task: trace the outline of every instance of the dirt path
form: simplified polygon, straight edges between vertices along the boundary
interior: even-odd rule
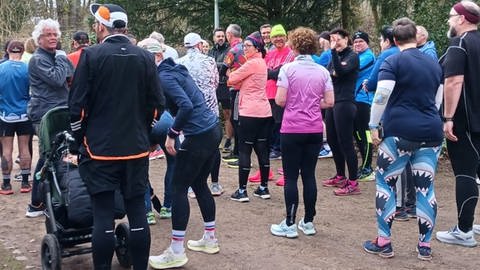
[[[393,228],[393,243],[396,257],[387,260],[364,252],[361,245],[366,239],[372,239],[376,235],[374,206],[375,186],[373,182],[361,183],[362,195],[342,198],[333,196],[331,188],[324,188],[319,183],[316,221],[317,234],[311,238],[300,234],[299,239],[287,239],[272,236],[269,231],[270,224],[280,222],[284,217],[283,189],[270,182],[272,199],[265,201],[251,196],[251,201],[243,204],[229,200],[229,195],[235,190],[237,181],[237,171],[222,164],[220,181],[226,190],[225,194],[217,198],[217,231],[222,251],[216,255],[208,255],[187,251],[189,262],[184,269],[390,269],[476,269],[479,264],[480,247],[474,248],[465,248],[445,245],[433,239],[432,244],[434,257],[432,262],[421,262],[416,257],[417,226],[414,220],[406,222],[395,222]],[[14,196],[0,196],[0,212],[2,216],[0,223],[0,243],[17,258],[22,259],[28,269],[40,269],[40,243],[45,233],[44,218],[26,219],[24,213],[31,194],[20,194],[18,181],[13,185],[16,192]],[[455,223],[454,185],[449,163],[442,159],[436,183],[438,207],[437,229],[446,230]],[[157,225],[151,226],[152,238],[151,253],[156,255],[163,251],[169,243],[171,220],[157,220]],[[191,216],[186,239],[199,239],[203,232],[203,225],[198,207],[195,199],[191,199]],[[91,269],[90,254],[63,259],[63,269]],[[156,160],[151,163],[150,176],[157,191],[162,191],[163,173],[166,160]],[[333,159],[324,159],[318,161],[317,172],[318,179],[329,177],[333,174]],[[0,258],[0,269],[11,269],[2,258]],[[122,269],[114,257],[114,269]],[[303,217],[303,207],[299,207],[298,218]],[[275,170],[280,166],[280,161],[273,161]],[[253,194],[254,184],[249,184],[249,193]]]

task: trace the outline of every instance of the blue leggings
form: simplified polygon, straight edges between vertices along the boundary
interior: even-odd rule
[[[437,211],[437,206],[433,183],[437,166],[438,157],[441,151],[441,145],[433,147],[423,147],[412,145],[412,143],[397,137],[386,137],[380,145],[377,162],[376,179],[376,207],[378,230],[378,235],[387,238],[391,238],[391,228],[396,208],[395,186],[398,179],[404,170],[409,161],[411,164],[416,193],[416,210],[419,229],[419,242],[430,242],[435,222]]]

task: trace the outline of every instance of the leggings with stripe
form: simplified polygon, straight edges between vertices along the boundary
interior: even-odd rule
[[[370,105],[366,103],[362,102],[356,102],[357,111],[354,122],[354,136],[362,158],[361,168],[371,168],[372,159],[372,155],[373,151],[372,146],[368,124],[370,116]]]
[[[473,133],[469,132],[464,129],[456,128],[461,126],[454,122],[454,133],[457,137],[459,141],[455,142],[447,140],[447,148],[456,181],[456,199],[458,218],[458,226],[463,232],[467,232],[471,230],[473,225],[475,210],[478,199],[479,193],[478,187],[476,183],[476,177],[479,171],[480,151],[480,133]]]
[[[401,138],[395,137],[386,137],[379,146],[378,154],[376,176],[376,207],[378,231],[379,236],[387,238],[391,238],[391,228],[395,214],[396,206],[395,186],[398,179],[404,170],[409,161],[411,164],[413,177],[417,191],[416,196],[417,201],[416,206],[417,220],[419,228],[419,242],[430,242],[435,222],[437,211],[437,206],[434,189],[434,179],[439,155],[441,151],[441,145],[434,147],[410,147],[409,143]],[[405,148],[398,145],[405,145]]]

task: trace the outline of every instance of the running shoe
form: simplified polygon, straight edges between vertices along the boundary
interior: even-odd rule
[[[190,250],[202,252],[209,254],[214,254],[219,252],[220,251],[218,241],[215,237],[215,239],[207,239],[204,237],[198,241],[194,240],[190,240],[187,242],[187,246]]]
[[[26,217],[35,218],[35,217],[39,217],[45,214],[44,213],[45,208],[43,204],[42,204],[38,207],[33,206],[30,204],[28,204],[26,213]]]
[[[235,161],[227,162],[227,167],[229,168],[238,169],[239,167],[239,163],[238,159]]]
[[[273,235],[283,237],[290,238],[294,238],[298,237],[297,227],[295,223],[290,226],[289,227],[286,223],[286,219],[285,219],[279,224],[272,224],[270,230]]]
[[[416,207],[414,206],[410,207],[406,207],[405,209],[405,213],[406,212],[409,218],[415,219],[417,218],[416,211]]]
[[[367,182],[375,180],[375,171],[370,168],[363,168],[358,172],[360,172],[358,180],[360,182]]]
[[[275,183],[277,186],[284,186],[285,184],[285,179],[284,175],[283,175],[279,177]]]
[[[10,195],[14,194],[14,192],[10,183],[6,184],[7,183],[3,183],[1,186],[0,193],[2,195]]]
[[[31,184],[27,182],[25,183],[21,183],[21,185],[20,192],[23,193],[29,193],[32,189],[31,185],[29,185]]]
[[[254,192],[254,196],[259,197],[266,200],[271,198],[271,196],[269,192],[268,187],[266,187],[262,190],[260,186],[258,186],[256,190]]]
[[[282,157],[282,153],[279,151],[274,150],[270,152],[269,157],[272,160],[280,160]]]
[[[416,248],[418,255],[417,257],[421,260],[426,261],[430,261],[432,258],[432,251],[430,247],[425,246],[421,246],[418,244]]]
[[[303,218],[299,221],[298,225],[298,229],[302,231],[304,234],[308,236],[316,234],[316,231],[313,222],[309,222],[305,223],[304,220],[304,218]]]
[[[230,153],[232,150],[232,146],[231,139],[226,139],[223,147],[222,150],[223,153]]]
[[[149,153],[149,160],[161,159],[165,157],[165,155],[162,149],[159,148],[159,149],[153,151]]]
[[[472,229],[474,233],[480,235],[480,225],[473,225],[473,228]]]
[[[249,202],[249,200],[248,195],[246,190],[241,193],[240,190],[237,189],[231,196],[230,199],[235,201],[242,202]]]
[[[210,188],[210,189],[212,196],[220,196],[224,192],[223,188],[220,184],[216,183],[212,183],[212,184]]]
[[[169,248],[164,251],[161,255],[157,256],[150,256],[149,259],[149,264],[152,268],[157,269],[165,269],[181,267],[187,263],[188,262],[188,258],[186,256],[185,252],[184,252],[180,254],[175,254],[172,250],[170,246]]]
[[[261,182],[261,175],[260,170],[257,170],[253,175],[248,178],[248,181],[254,183]],[[270,168],[269,173],[268,180],[272,180],[274,177],[273,171]]]
[[[346,180],[347,179],[343,176],[336,175],[336,176],[330,178],[322,181],[322,185],[328,187],[340,187],[338,188],[345,186]]]
[[[15,174],[14,177],[14,181],[18,181],[19,182],[23,180],[23,178],[21,174],[22,173],[17,173],[19,174]]]
[[[444,243],[451,244],[459,245],[467,247],[474,247],[478,244],[474,237],[474,233],[473,230],[467,231],[469,232],[464,232],[459,229],[458,226],[454,227],[448,231],[438,231],[436,232],[436,236],[437,240]]]
[[[406,208],[401,207],[397,207],[394,218],[394,220],[399,221],[409,221],[410,219],[410,218],[405,209]]]
[[[376,254],[383,258],[391,258],[394,256],[394,252],[391,243],[389,243],[383,246],[379,246],[378,243],[378,238],[376,238],[376,239],[372,241],[368,240],[369,241],[364,242],[363,247],[364,249],[367,253]]]
[[[477,177],[476,180],[477,185],[480,185],[480,178]]]
[[[172,215],[171,208],[163,207],[160,210],[159,217],[160,215],[160,219],[166,219],[171,218]]]
[[[346,196],[362,194],[361,193],[358,183],[354,184],[351,184],[348,180],[343,188],[339,188],[333,191],[335,195],[340,196]]]
[[[333,157],[332,151],[330,150],[328,150],[324,148],[322,148],[319,153],[318,156],[319,159],[324,158],[329,158]]]
[[[196,196],[192,188],[190,186],[188,189],[188,197],[194,199],[196,198]]]
[[[226,162],[238,161],[238,156],[232,153],[231,153],[227,155],[222,157],[222,159],[225,163]]]
[[[156,223],[155,214],[151,211],[149,211],[146,215],[147,219],[147,223],[150,225],[155,225]]]

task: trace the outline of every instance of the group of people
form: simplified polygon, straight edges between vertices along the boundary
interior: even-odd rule
[[[41,118],[51,108],[68,105],[74,142],[70,150],[78,156],[79,171],[91,196],[94,223],[92,235],[93,262],[95,269],[110,269],[115,244],[114,227],[114,192],[119,189],[123,196],[130,227],[130,246],[133,269],[164,269],[183,266],[188,262],[185,250],[185,235],[190,212],[188,197],[189,189],[198,202],[204,222],[204,236],[199,240],[189,240],[186,245],[191,250],[211,254],[219,252],[215,221],[216,207],[213,197],[223,194],[223,187],[218,183],[221,160],[238,170],[238,187],[230,197],[232,201],[248,202],[247,182],[260,182],[253,195],[262,199],[269,199],[268,179],[274,178],[269,159],[282,159],[281,175],[276,184],[284,187],[286,218],[269,228],[273,235],[291,238],[298,237],[297,228],[307,235],[316,234],[314,222],[317,195],[316,166],[318,157],[332,155],[335,165],[335,176],[322,181],[323,186],[336,187],[334,193],[337,197],[361,194],[359,181],[376,181],[377,238],[363,244],[364,251],[387,258],[394,256],[390,230],[393,221],[405,215],[417,218],[419,227],[418,258],[425,261],[432,258],[431,242],[437,211],[434,182],[438,160],[445,137],[455,177],[458,225],[447,231],[437,231],[436,238],[442,242],[472,247],[476,245],[474,233],[480,234],[480,226],[473,224],[478,195],[476,180],[479,171],[480,129],[477,123],[480,105],[478,70],[480,61],[480,36],[477,25],[480,20],[480,8],[472,1],[461,1],[453,6],[448,17],[450,45],[439,61],[426,29],[407,18],[398,19],[380,30],[381,53],[376,58],[369,46],[369,34],[360,30],[351,35],[344,29],[338,28],[318,34],[310,28],[300,27],[287,32],[283,26],[266,24],[243,39],[241,27],[235,24],[213,30],[214,45],[207,53],[203,39],[196,33],[189,33],[183,38],[187,54],[179,59],[177,50],[165,44],[164,36],[157,32],[138,42],[127,32],[128,18],[124,8],[114,4],[91,4],[90,10],[95,22],[93,26],[98,44],[91,47],[88,33],[75,32],[72,43],[73,53],[68,55],[59,48],[60,25],[52,19],[40,20],[32,34],[32,40],[38,46],[27,63],[21,61],[26,46],[13,39],[6,48],[8,59],[0,64],[0,120],[3,181],[0,194],[13,194],[10,176],[13,164],[13,136],[17,133],[19,140],[19,160],[22,181],[21,192],[32,192],[27,217],[42,216],[44,208],[37,181],[30,187],[31,143],[33,134],[37,134]],[[150,256],[150,227],[152,223],[151,202],[163,218],[172,218],[171,243],[160,256]],[[148,180],[149,154],[159,147],[163,149],[167,158],[164,186],[164,202],[162,207]],[[299,199],[297,182],[300,175],[303,183],[304,216],[296,224]],[[222,157],[219,148],[222,139],[220,112],[225,120],[225,137],[223,149],[229,155]],[[252,149],[258,158],[259,170],[250,176]],[[375,171],[372,167],[372,145],[379,146]],[[39,171],[45,160],[44,153],[40,153],[35,172]],[[355,141],[363,161],[358,167]],[[210,174],[213,183],[209,186],[206,181]]]

